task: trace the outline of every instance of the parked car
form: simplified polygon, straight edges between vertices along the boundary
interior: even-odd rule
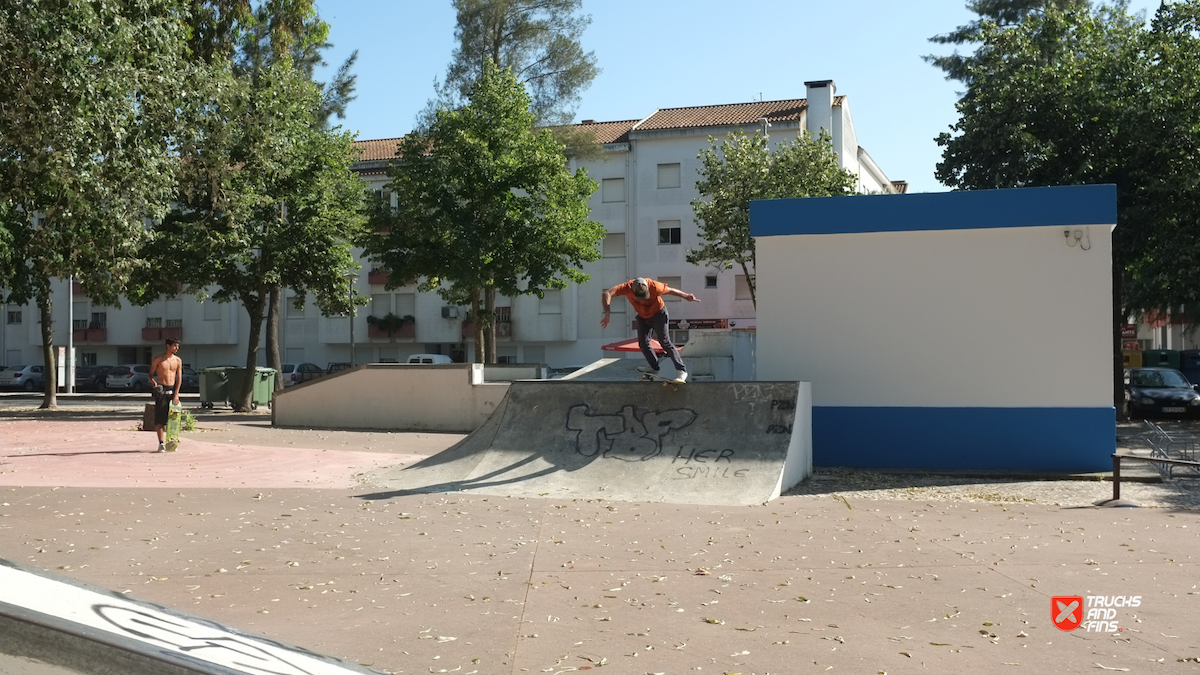
[[[299,383],[313,380],[325,375],[325,370],[312,363],[301,363],[297,364],[285,363],[281,364],[283,381],[284,387],[292,386]]]
[[[331,362],[325,374],[330,375],[341,371],[351,369],[351,364],[347,362]]]
[[[187,366],[183,366],[183,372],[181,392],[199,392],[200,387],[199,380],[199,373],[192,368]]]
[[[106,378],[106,388],[110,391],[122,391],[145,392],[153,388],[150,380],[150,366],[141,364],[129,364],[116,367],[110,370]]]
[[[115,367],[105,365],[103,366],[78,366],[75,370],[75,390],[79,392],[101,392],[106,390],[106,381],[108,373]]]
[[[449,356],[437,354],[415,354],[408,357],[405,362],[409,364],[445,364],[452,363],[452,360]]]
[[[0,388],[21,389],[28,391],[36,391],[45,388],[44,366],[38,365],[17,365],[9,368],[0,373]]]
[[[1177,370],[1169,368],[1154,367],[1152,368],[1130,368],[1125,371],[1126,395],[1126,402],[1130,417],[1173,416],[1200,417],[1200,385],[1192,385],[1183,374]]]

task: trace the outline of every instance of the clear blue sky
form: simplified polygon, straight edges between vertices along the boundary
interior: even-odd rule
[[[808,2],[793,0],[760,0],[745,5],[709,0],[584,0],[584,12],[594,20],[581,39],[585,51],[594,51],[602,72],[583,94],[575,120],[611,121],[643,118],[658,109],[805,97],[804,81],[833,79],[839,94],[847,94],[859,142],[892,180],[908,180],[912,192],[945,191],[933,176],[941,151],[933,139],[955,122],[958,83],[946,81],[940,71],[922,61],[921,55],[951,51],[926,39],[973,20],[963,0]],[[316,0],[320,15],[332,26],[325,78],[355,49],[359,49],[357,97],[341,124],[363,140],[403,136],[411,130],[415,117],[432,95],[434,79],[443,77],[454,47],[455,16],[449,0]],[[1153,12],[1158,0],[1132,0],[1131,10]]]

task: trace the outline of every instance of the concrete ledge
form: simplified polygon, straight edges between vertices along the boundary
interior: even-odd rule
[[[482,425],[495,410],[507,391],[508,383],[488,383],[484,381],[484,367],[480,364],[370,364],[298,385],[276,394],[272,408],[273,426],[307,428],[365,429],[468,433]]]

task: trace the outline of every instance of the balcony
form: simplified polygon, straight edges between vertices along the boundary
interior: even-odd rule
[[[376,270],[371,270],[368,274],[368,283],[374,285],[385,285],[388,283],[390,275],[388,271],[380,269]]]
[[[411,338],[415,337],[415,323],[409,323],[396,329],[389,335],[387,329],[381,326],[375,325],[368,325],[368,337],[374,339],[403,338]]]
[[[92,343],[105,342],[107,341],[107,328],[88,328],[86,331],[85,340]]]
[[[161,339],[165,340],[169,338],[174,338],[177,340],[182,340],[182,328],[178,326],[172,327],[165,327],[161,329]]]
[[[368,332],[368,337],[374,339],[407,338],[415,338],[415,318],[410,315],[401,317],[389,312],[384,317],[367,316]]]
[[[162,334],[163,328],[142,328],[142,341],[160,342],[163,339]]]

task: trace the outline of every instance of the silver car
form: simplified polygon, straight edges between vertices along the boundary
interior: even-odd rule
[[[122,391],[145,392],[153,388],[150,380],[150,365],[128,364],[126,365],[118,366],[109,371],[106,380],[106,388],[110,391]]]
[[[44,366],[38,365],[19,365],[10,367],[0,373],[0,388],[22,389],[26,391],[35,391],[45,387]]]

